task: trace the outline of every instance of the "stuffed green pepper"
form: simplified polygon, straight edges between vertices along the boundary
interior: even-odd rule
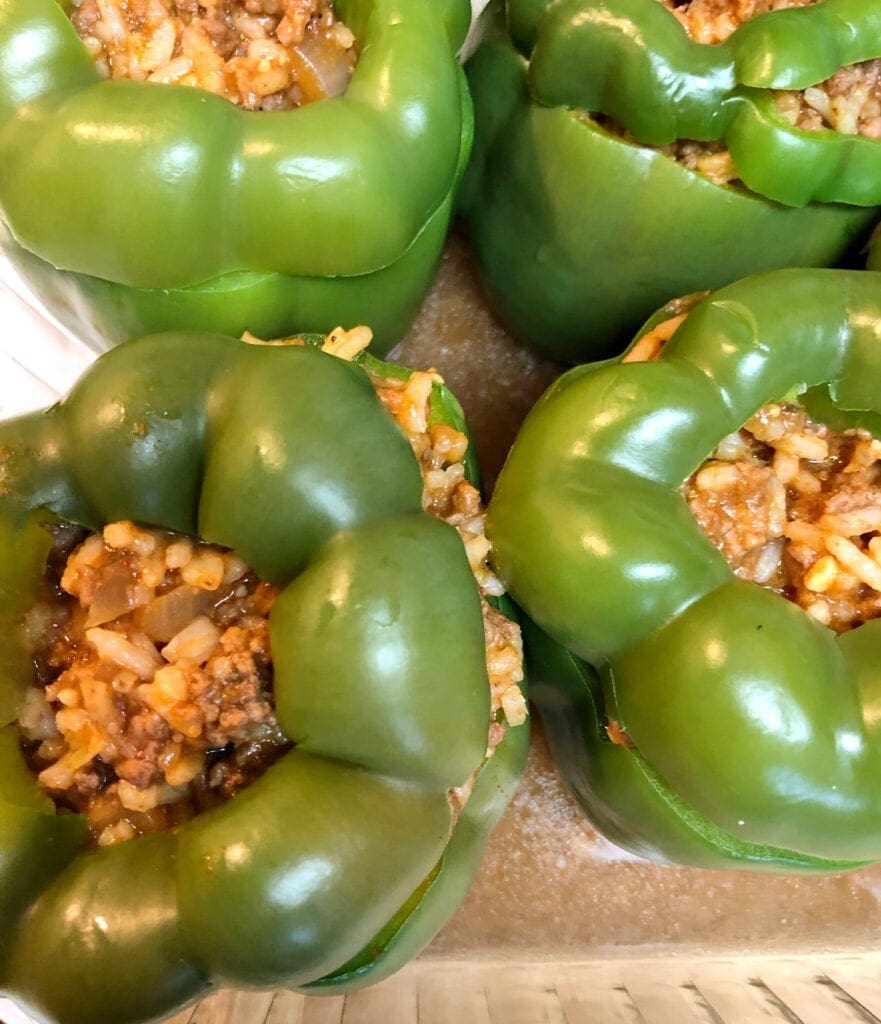
[[[224,0],[219,4],[173,3],[169,0],[1,0],[0,16],[0,245],[51,312],[98,347],[151,331],[193,329],[269,337],[293,330],[330,331],[338,321],[374,324],[376,352],[385,351],[406,333],[431,279],[449,222],[453,194],[471,146],[471,107],[456,54],[471,18],[468,0]]]
[[[750,273],[787,266],[820,266],[836,264],[867,233],[881,203],[881,113],[879,12],[873,5],[841,0],[790,2],[692,0],[684,4],[655,0],[506,0],[487,12],[484,41],[466,67],[476,109],[475,151],[461,197],[482,275],[497,311],[515,334],[558,359],[574,362],[619,351],[639,324],[669,296],[722,285]]]
[[[430,940],[462,898],[478,865],[483,843],[513,792],[528,746],[519,627],[498,609],[504,593],[487,563],[488,544],[461,411],[436,374],[401,370],[360,352],[371,333],[362,327],[292,344],[250,344],[214,334],[154,335],[119,346],[97,361],[66,400],[49,411],[0,424],[0,618],[4,639],[0,680],[0,989],[41,1020],[75,1024],[147,1021],[164,1017],[220,985],[345,991],[386,977]]]
[[[574,368],[554,385],[530,415],[503,471],[489,509],[488,527],[500,576],[534,622],[527,636],[535,682],[534,695],[547,724],[558,765],[581,804],[611,838],[643,855],[700,866],[836,870],[881,858],[881,735],[879,729],[881,614],[881,276],[870,272],[781,269],[666,307],[622,358]]]

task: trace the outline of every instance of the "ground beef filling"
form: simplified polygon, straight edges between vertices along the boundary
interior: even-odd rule
[[[839,70],[827,80],[804,90],[776,91],[775,100],[780,114],[792,125],[806,131],[830,130],[873,138],[881,138],[881,60],[872,60]],[[716,44],[724,41],[743,23],[760,14],[784,8],[810,6],[818,0],[692,0],[680,4],[673,0],[658,0],[677,17],[693,40],[705,44]],[[737,171],[729,153],[722,143],[683,139],[658,149],[662,152],[717,184],[728,184],[739,180]]]
[[[330,0],[74,0],[70,18],[104,77],[185,85],[203,88],[247,109],[284,110],[329,96],[342,95],[348,84],[358,55],[353,33],[336,18]]]
[[[59,807],[85,814],[99,845],[108,845],[179,824],[232,796],[255,779],[291,746],[274,715],[268,618],[277,590],[259,579],[234,553],[175,532],[141,527],[127,521],[110,524],[98,535],[67,525],[52,527],[55,541],[46,576],[46,597],[29,615],[24,628],[34,654],[35,684],[28,692],[19,719],[27,760]],[[504,736],[506,728],[524,722],[527,711],[521,688],[523,657],[519,628],[488,602],[504,590],[486,562],[490,547],[484,533],[485,512],[478,491],[464,479],[467,436],[449,427],[429,424],[430,395],[437,373],[413,373],[406,381],[374,379],[376,392],[408,437],[423,470],[423,508],[457,528],[480,590],[491,701],[487,757]],[[349,359],[370,341],[370,331],[334,331],[325,342],[325,350]],[[465,804],[474,778],[449,793],[455,812]]]
[[[773,589],[837,632],[843,632],[881,614],[881,442],[864,429],[837,431],[812,420],[799,402],[777,402],[762,407],[741,430],[723,439],[709,458],[687,480],[681,490],[702,530],[722,553],[737,576]],[[623,357],[623,363],[656,360],[699,297],[691,296],[668,305],[671,316],[646,333]]]
[[[683,492],[702,529],[724,555],[737,575],[775,590],[803,607],[809,614],[839,633],[881,615],[881,443],[861,428],[840,433],[810,420],[802,405],[778,402],[762,408],[741,431],[724,439],[713,454],[686,483]]]

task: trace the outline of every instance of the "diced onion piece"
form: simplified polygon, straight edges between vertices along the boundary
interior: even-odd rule
[[[193,585],[184,584],[154,599],[144,610],[138,624],[142,631],[156,642],[166,643],[171,640],[187,625],[195,619],[207,613],[213,607],[214,599],[209,591]]]
[[[153,595],[150,589],[141,585],[133,584],[131,578],[121,564],[118,571],[112,573],[95,591],[86,621],[86,629],[102,625],[130,612],[134,609],[149,602]]]
[[[349,53],[321,35],[309,33],[299,46],[292,48],[289,52],[297,83],[302,91],[304,101],[308,102],[326,97],[339,97],[346,91],[351,77],[352,61]]]

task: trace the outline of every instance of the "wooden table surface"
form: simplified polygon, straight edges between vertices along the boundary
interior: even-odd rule
[[[881,970],[875,955],[862,957],[626,960],[559,963],[454,961],[425,959],[414,962],[392,979],[349,997],[307,997],[294,993],[220,993],[172,1019],[169,1024],[764,1024],[864,1024],[881,1020]]]

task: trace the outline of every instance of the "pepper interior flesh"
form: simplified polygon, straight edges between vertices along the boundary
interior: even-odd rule
[[[778,111],[793,126],[806,131],[830,130],[874,139],[881,138],[881,60],[871,60],[840,69],[828,79],[803,90],[776,90],[775,100]],[[781,9],[810,6],[818,0],[694,0],[678,4],[673,0],[658,0],[674,14],[694,41],[703,44],[722,43],[743,23],[760,14]],[[682,139],[660,148],[662,152],[717,184],[726,184],[740,180],[736,168],[729,152],[721,142],[704,142]],[[618,134],[627,135],[611,126]]]
[[[218,94],[247,109],[285,110],[329,96],[340,96],[348,85],[358,54],[351,30],[336,18],[332,4],[323,0],[95,0],[80,0],[71,10],[72,21],[103,76],[193,86]]]
[[[35,679],[18,718],[28,760],[44,788],[60,806],[86,815],[98,845],[109,845],[178,824],[232,796],[260,775],[291,746],[275,719],[268,617],[278,591],[255,575],[233,552],[171,531],[145,528],[126,521],[109,524],[97,535],[67,524],[53,527],[55,542],[46,571],[47,599],[32,610],[24,626],[35,661]],[[522,724],[528,712],[519,684],[523,677],[520,629],[487,600],[505,592],[487,562],[490,547],[484,532],[485,510],[478,490],[464,477],[468,437],[449,425],[431,422],[431,396],[437,373],[416,371],[404,379],[371,376],[375,391],[407,437],[423,472],[423,509],[457,528],[480,591],[491,702],[487,757],[503,738],[507,727]],[[329,334],[323,349],[342,358],[352,358],[371,340],[369,329]],[[474,780],[468,779],[448,794],[457,813],[466,802]]]

